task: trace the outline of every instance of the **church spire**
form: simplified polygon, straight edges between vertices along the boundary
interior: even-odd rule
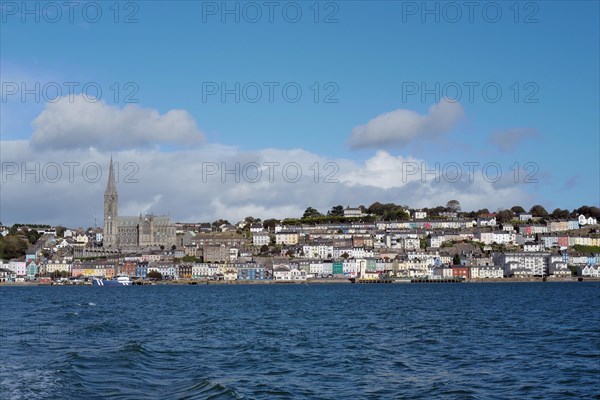
[[[103,241],[103,246],[108,247],[117,246],[119,245],[118,234],[118,194],[116,189],[114,169],[112,155],[111,156],[108,180],[106,191],[104,195],[104,218]]]
[[[114,169],[113,165],[112,154],[111,156],[109,170],[108,182],[106,192],[109,193],[116,193],[116,187],[114,173]]]

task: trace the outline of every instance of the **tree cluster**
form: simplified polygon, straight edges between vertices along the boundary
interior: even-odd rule
[[[375,202],[367,208],[367,213],[372,214],[378,217],[378,219],[386,221],[391,220],[408,220],[410,217],[408,206],[402,205],[398,205],[394,203],[389,203],[383,204],[379,202]]]
[[[5,237],[0,236],[0,259],[4,259],[8,260],[14,258],[18,258],[24,256],[26,251],[29,246],[29,242],[26,236],[22,235],[14,235],[10,234]]]
[[[147,273],[147,278],[151,279],[162,280],[163,276],[162,275],[159,271],[153,270]]]

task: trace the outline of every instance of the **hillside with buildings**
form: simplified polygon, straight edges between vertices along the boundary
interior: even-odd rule
[[[80,281],[95,277],[112,278],[122,274],[142,280],[152,277],[168,280],[247,281],[299,281],[327,278],[331,280],[368,279],[456,279],[465,280],[587,277],[600,279],[600,227],[597,220],[599,208],[583,206],[571,212],[558,209],[550,213],[537,204],[528,212],[518,206],[495,213],[485,210],[462,212],[458,201],[450,201],[447,205],[429,209],[412,209],[407,206],[375,203],[368,207],[335,207],[323,214],[309,206],[302,217],[280,220],[249,217],[234,224],[222,219],[209,223],[172,223],[174,234],[167,244],[115,245],[115,235],[107,247],[105,232],[100,228],[72,228],[24,225],[0,228],[0,282],[19,282],[45,280]],[[138,224],[130,223],[132,232],[143,230],[144,219]]]

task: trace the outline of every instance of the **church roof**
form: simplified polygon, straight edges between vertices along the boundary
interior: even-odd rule
[[[124,227],[128,226],[131,227],[136,226],[143,220],[147,218],[153,220],[154,227],[163,226],[174,226],[169,216],[147,216],[143,217],[139,216],[118,216],[118,225]]]

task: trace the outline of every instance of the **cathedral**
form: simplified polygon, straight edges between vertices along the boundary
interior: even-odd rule
[[[150,247],[157,247],[164,246],[167,250],[176,244],[176,228],[168,216],[155,216],[150,214],[135,216],[118,216],[118,194],[116,188],[115,177],[112,158],[111,156],[109,170],[109,174],[107,187],[104,196],[104,216],[103,247],[107,248],[128,249],[138,249]]]

